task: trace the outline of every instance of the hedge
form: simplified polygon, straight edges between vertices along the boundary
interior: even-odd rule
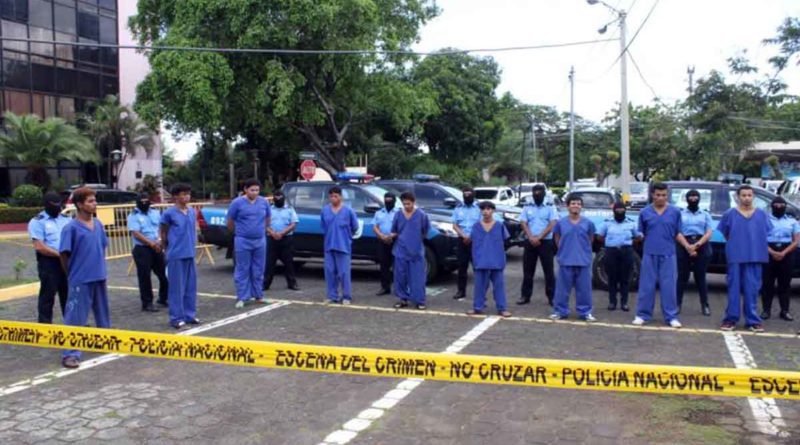
[[[42,208],[38,207],[7,207],[5,208],[0,208],[0,224],[8,224],[27,223],[32,218],[42,211]]]

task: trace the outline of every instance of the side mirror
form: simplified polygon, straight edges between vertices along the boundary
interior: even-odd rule
[[[373,214],[380,210],[381,208],[380,204],[374,203],[369,203],[365,205],[364,210],[366,213]]]
[[[532,197],[528,195],[524,196],[520,199],[520,204],[525,205],[529,204],[532,200]]]
[[[451,197],[448,197],[443,200],[444,205],[449,208],[454,208],[457,206],[458,202],[455,198]]]

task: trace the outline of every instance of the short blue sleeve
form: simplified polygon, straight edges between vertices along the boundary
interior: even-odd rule
[[[43,224],[38,219],[32,219],[29,223],[28,228],[29,234],[31,239],[34,240],[45,241],[45,233]]]
[[[170,225],[172,220],[171,217],[171,212],[169,209],[162,213],[160,220],[160,224],[163,225]]]
[[[290,212],[291,218],[290,222],[293,223],[298,223],[299,221],[298,215],[297,215],[296,211],[292,208]]]
[[[455,210],[454,210],[451,216],[451,222],[454,224],[458,224],[459,220],[459,216],[458,218],[459,213],[457,209]],[[523,210],[523,214],[524,216],[524,212]]]
[[[712,230],[712,218],[710,214],[711,213],[705,213],[705,231]]]
[[[271,209],[269,204],[267,200],[265,198],[265,210],[266,208],[265,217],[267,218],[271,218]]]
[[[553,234],[556,234],[561,235],[561,227],[560,223],[557,222],[553,229]]]
[[[236,199],[234,199],[229,206],[227,213],[227,216],[228,220],[234,220],[237,218],[241,201],[242,200]]]
[[[549,221],[558,221],[559,217],[558,212],[555,206],[550,206],[550,216]]]
[[[607,234],[609,222],[603,222],[600,227],[599,232],[598,230],[598,235],[601,236],[605,237]]]
[[[509,239],[510,238],[510,234],[505,226],[506,225],[502,225],[502,236],[504,241]]]
[[[95,219],[95,223],[97,228],[99,228],[100,232],[101,242],[104,250],[108,247],[108,239],[103,224],[99,219]]]
[[[587,220],[589,224],[588,230],[590,238],[594,237],[594,236],[596,232],[596,227],[594,223],[592,221],[588,220]]]
[[[354,234],[358,231],[359,227],[358,220],[355,212],[351,209],[348,210],[350,210],[349,215],[350,213],[350,220],[352,232]]]
[[[736,210],[731,209],[725,212],[722,217],[716,229],[721,232],[727,239],[730,231],[730,224],[731,212]]]
[[[61,234],[60,244],[59,248],[59,252],[71,252],[73,247],[72,244],[74,232],[72,224],[71,224],[64,227]]]
[[[139,221],[139,219],[135,213],[131,213],[128,215],[127,222],[127,226],[128,230],[132,232],[135,231],[141,231],[141,225]]]

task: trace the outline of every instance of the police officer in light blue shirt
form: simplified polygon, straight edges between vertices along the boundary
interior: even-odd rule
[[[137,198],[136,206],[128,217],[127,222],[127,227],[132,236],[134,246],[132,252],[133,259],[136,264],[142,310],[146,312],[155,312],[159,311],[153,305],[153,298],[151,272],[159,278],[159,292],[158,303],[163,306],[168,306],[168,285],[164,255],[162,245],[159,236],[159,228],[161,215],[159,211],[150,207],[151,203],[148,194],[143,193]]]
[[[537,260],[541,262],[545,278],[545,293],[548,303],[552,306],[555,287],[555,279],[553,263],[555,252],[555,248],[552,231],[559,218],[555,206],[545,202],[545,189],[543,185],[538,184],[533,187],[532,192],[533,203],[525,206],[520,216],[520,221],[527,238],[524,249],[523,264],[523,279],[521,287],[521,296],[517,303],[519,305],[530,303],[533,292],[533,280],[535,273]]]
[[[53,314],[54,298],[57,292],[63,316],[68,296],[68,283],[67,276],[61,265],[59,258],[59,248],[62,229],[71,221],[61,214],[62,206],[62,199],[58,194],[50,192],[44,195],[44,210],[29,221],[28,228],[29,234],[36,252],[38,275],[40,280],[40,289],[38,299],[38,323],[52,323]]]
[[[641,239],[637,222],[632,219],[626,217],[626,209],[624,203],[615,203],[613,207],[614,216],[605,220],[601,226],[598,235],[605,247],[604,251],[603,262],[608,277],[609,293],[609,300],[608,311],[616,310],[617,304],[617,292],[620,296],[620,307],[622,311],[629,312],[628,300],[629,294],[630,275],[634,262],[633,242]]]
[[[263,286],[265,290],[269,289],[273,279],[278,259],[284,264],[284,273],[288,288],[292,290],[300,290],[297,284],[293,263],[294,247],[293,234],[299,220],[295,210],[286,203],[284,192],[278,191],[273,194],[273,203],[271,207],[271,214],[270,225],[267,230],[268,236],[268,257]]]
[[[394,256],[392,251],[394,243],[394,239],[391,235],[392,224],[396,213],[400,210],[396,205],[396,195],[391,192],[387,192],[384,196],[384,207],[377,211],[373,218],[373,230],[380,241],[378,248],[381,282],[381,289],[376,295],[380,296],[391,294],[391,284],[393,280],[392,268]]]
[[[712,254],[711,247],[709,243],[713,230],[711,225],[712,221],[710,214],[706,211],[699,208],[700,200],[700,193],[696,190],[691,190],[686,194],[687,208],[681,211],[681,221],[679,233],[677,238],[676,255],[678,271],[676,298],[679,313],[680,312],[683,300],[683,295],[691,273],[693,273],[698,290],[703,316],[710,316],[706,278],[707,267]]]
[[[457,252],[458,260],[457,293],[452,297],[457,300],[466,298],[466,290],[468,270],[472,258],[471,233],[474,224],[481,219],[481,212],[478,205],[475,201],[474,190],[470,187],[463,187],[462,192],[463,204],[459,204],[454,210],[451,221],[452,221],[454,228],[460,239]]]
[[[793,217],[786,214],[786,201],[781,197],[776,197],[771,204],[772,213],[768,216],[773,228],[768,232],[769,263],[764,265],[762,286],[761,291],[762,295],[762,311],[761,318],[765,320],[771,318],[771,310],[775,289],[775,281],[777,280],[777,290],[780,307],[780,318],[787,321],[793,321],[793,316],[789,313],[790,297],[790,288],[794,258],[794,253],[800,239],[800,225]]]

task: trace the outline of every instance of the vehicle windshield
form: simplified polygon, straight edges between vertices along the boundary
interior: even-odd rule
[[[498,190],[475,190],[475,195],[476,199],[483,200],[488,200],[495,199],[497,195]]]
[[[462,191],[456,188],[449,186],[442,186],[451,196],[461,202],[462,198]]]
[[[606,193],[599,192],[595,193],[588,192],[584,192],[579,194],[583,201],[583,207],[610,207],[614,202],[613,198],[610,194]]]
[[[645,183],[634,183],[630,184],[631,193],[634,194],[646,194],[647,192],[647,184]]]
[[[390,191],[380,186],[374,185],[364,185],[360,187],[375,197],[382,202],[385,194]]]

